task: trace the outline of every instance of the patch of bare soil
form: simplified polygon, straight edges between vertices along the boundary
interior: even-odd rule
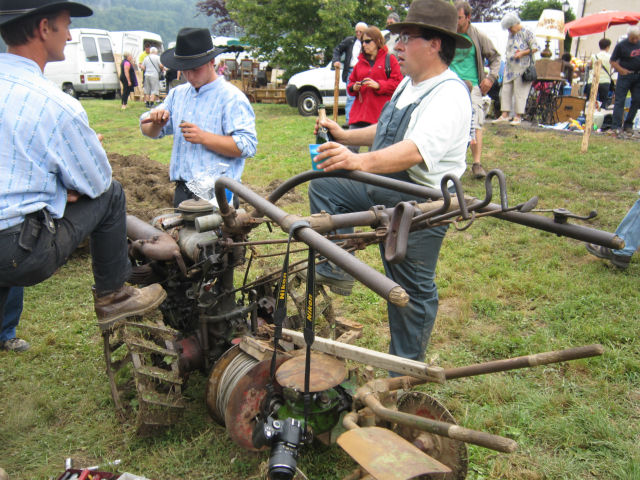
[[[281,207],[290,204],[301,202],[305,200],[304,196],[294,188],[286,192],[275,204]],[[276,179],[270,182],[268,186],[264,186],[246,185],[262,197],[266,198],[278,187],[284,182]]]
[[[125,191],[127,202],[127,213],[134,215],[143,220],[148,221],[158,214],[158,210],[172,208],[174,186],[169,180],[169,166],[140,155],[125,156],[111,152],[108,156],[113,172],[113,178],[121,183]]]
[[[116,153],[109,153],[108,157],[113,171],[113,177],[123,185],[127,200],[127,213],[134,215],[143,220],[149,221],[158,214],[160,210],[173,207],[173,198],[174,186],[169,180],[169,166],[152,160],[147,157],[139,155],[124,156]],[[285,205],[304,201],[303,195],[293,188],[280,198],[277,203],[281,207]],[[267,186],[246,185],[251,189],[265,198],[281,184],[281,180],[274,180]],[[241,205],[245,208],[252,208],[247,205]]]

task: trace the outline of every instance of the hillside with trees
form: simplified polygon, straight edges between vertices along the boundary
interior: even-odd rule
[[[81,2],[90,6],[94,11],[94,15],[86,18],[73,18],[72,27],[83,27],[100,28],[112,31],[141,30],[153,32],[162,36],[166,47],[168,43],[175,40],[178,31],[183,27],[211,27],[212,19],[199,12],[196,0],[147,0],[143,2],[126,0],[85,0]]]
[[[215,20],[215,17],[209,17],[199,11],[196,0],[147,0],[143,1],[120,0],[79,0],[80,2],[89,6],[95,11],[91,17],[83,18],[73,18],[71,28],[81,27],[98,28],[113,31],[141,30],[153,32],[162,36],[166,47],[170,41],[174,41],[181,27],[200,27],[209,28]],[[5,46],[0,38],[0,51],[7,51]]]

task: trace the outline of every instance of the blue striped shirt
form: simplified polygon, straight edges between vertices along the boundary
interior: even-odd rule
[[[170,168],[170,181],[178,180],[187,181],[206,176],[215,175],[221,171],[217,166],[221,163],[229,165],[223,175],[239,181],[244,167],[245,158],[255,156],[257,144],[254,112],[247,98],[238,88],[227,82],[221,76],[214,81],[204,85],[198,91],[188,83],[181,85],[170,90],[162,105],[158,107],[170,112],[170,118],[157,138],[173,134],[174,138]],[[219,135],[232,136],[242,156],[235,158],[228,157],[212,151],[200,144],[194,144],[185,140],[179,127],[183,120],[194,124],[204,131]],[[141,119],[147,115],[143,114]]]
[[[0,56],[0,231],[23,222],[25,214],[47,208],[54,218],[62,218],[65,209],[68,189],[75,190],[94,199],[106,191],[111,182],[111,169],[106,154],[95,133],[89,126],[87,115],[78,101],[64,93],[44,76],[39,66],[33,60],[3,52]]]

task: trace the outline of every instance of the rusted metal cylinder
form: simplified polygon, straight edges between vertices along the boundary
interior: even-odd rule
[[[462,367],[452,368],[445,368],[444,373],[446,380],[450,380],[460,378],[524,368],[585,358],[602,355],[604,352],[604,346],[597,344],[590,345],[555,351],[541,353],[507,359],[491,361]],[[386,383],[389,390],[396,390],[402,388],[407,389],[425,383],[424,380],[407,376],[383,379]]]
[[[510,370],[537,366],[602,355],[605,352],[603,346],[598,344],[584,346],[556,351],[546,352],[507,359],[494,361],[462,367],[444,369],[447,380]]]
[[[144,256],[156,260],[168,261],[174,259],[181,254],[177,243],[170,235],[155,228],[149,224],[132,215],[127,215],[126,221],[127,231],[127,236],[131,239],[134,250],[138,251]]]
[[[361,262],[344,250],[309,227],[302,227],[296,230],[295,238],[302,241],[311,246],[319,253],[332,261],[383,298],[398,306],[404,306],[409,302],[409,297],[405,290],[395,282],[371,267]],[[232,228],[238,228],[238,225],[234,225],[231,216],[232,211],[226,199],[225,187],[241,197],[279,225],[283,231],[288,233],[292,225],[302,217],[288,214],[237,181],[226,177],[221,177],[216,182],[215,191],[221,213],[226,225]]]

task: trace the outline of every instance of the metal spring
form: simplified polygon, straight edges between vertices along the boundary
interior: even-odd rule
[[[218,394],[216,400],[216,406],[220,418],[224,419],[227,405],[230,397],[239,380],[247,374],[259,361],[241,351],[229,364],[223,373],[218,388]]]

